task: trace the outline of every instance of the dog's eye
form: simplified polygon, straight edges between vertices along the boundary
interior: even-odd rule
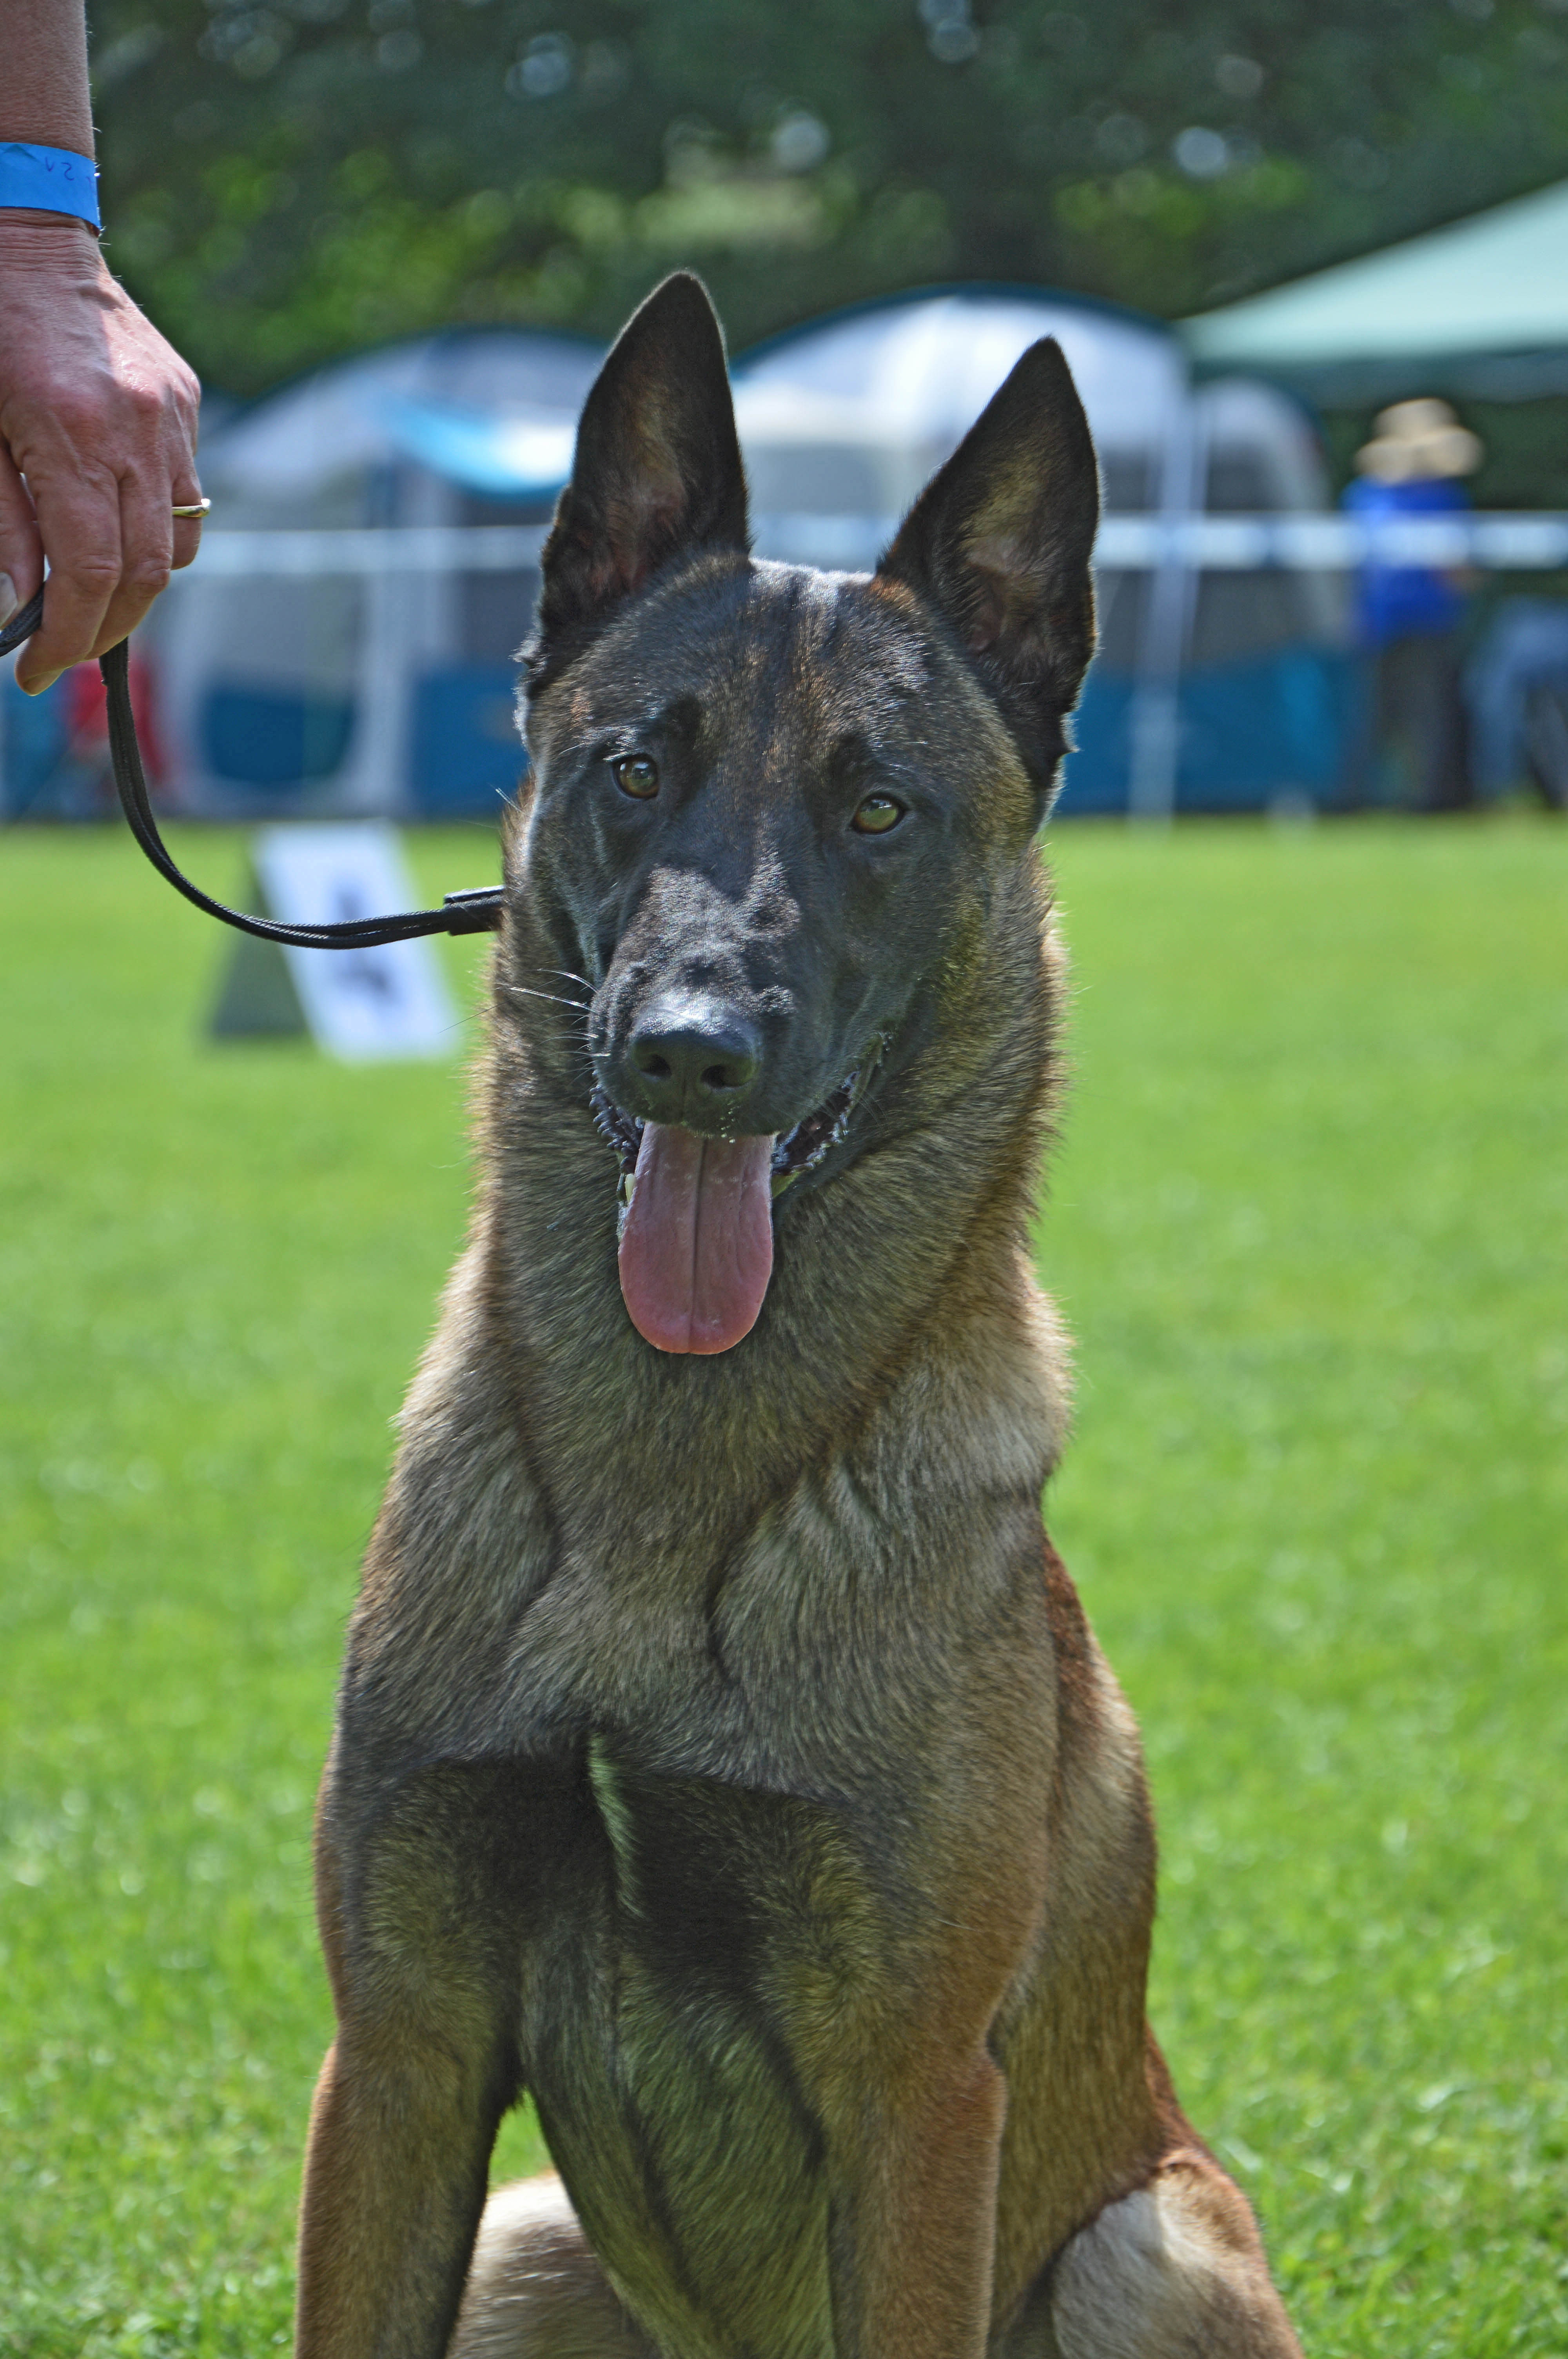
[[[864,799],[853,814],[850,823],[856,832],[865,834],[884,834],[896,826],[905,814],[905,807],[894,799],[884,794],[873,794]]]
[[[611,766],[618,785],[623,792],[633,799],[647,799],[657,794],[659,781],[658,766],[648,757],[641,756],[630,756],[617,759]]]

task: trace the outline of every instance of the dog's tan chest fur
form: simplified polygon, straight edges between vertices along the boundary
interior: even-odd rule
[[[862,1727],[873,1697],[850,1692],[859,1672],[884,1695],[903,1655],[914,1679],[925,1647],[947,1649],[1004,1603],[997,1570],[1038,1533],[1036,1500],[1054,1459],[1066,1408],[1063,1348],[1054,1316],[1021,1264],[1007,1298],[914,1352],[868,1425],[773,1495],[740,1472],[717,1527],[700,1510],[672,1528],[665,1484],[646,1517],[639,1514],[642,1446],[585,1411],[579,1446],[599,1477],[543,1490],[510,1397],[484,1379],[499,1348],[488,1333],[482,1232],[450,1288],[445,1315],[403,1417],[404,1448],[355,1617],[352,1658],[433,1742],[469,1756],[488,1749],[552,1745],[604,1727],[633,1734],[649,1757],[697,1771],[811,1788],[837,1726]],[[464,1666],[460,1681],[439,1675],[443,1659]],[[814,1700],[806,1725],[797,1708],[802,1690]],[[678,1462],[679,1427],[664,1442]]]

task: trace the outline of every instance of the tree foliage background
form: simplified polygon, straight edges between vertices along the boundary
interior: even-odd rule
[[[838,302],[957,276],[1055,283],[1176,317],[1525,190],[1568,171],[1568,0],[101,0],[92,25],[110,258],[211,383],[245,393],[342,349],[449,322],[500,318],[610,332],[645,288],[676,261],[695,264],[712,285],[737,347]]]

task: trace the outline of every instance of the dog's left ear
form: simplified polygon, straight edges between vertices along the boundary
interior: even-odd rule
[[[575,656],[615,609],[677,555],[709,549],[743,550],[747,546],[747,495],[719,324],[702,282],[685,271],[670,277],[650,295],[622,331],[587,397],[579,427],[571,481],[561,496],[541,560],[543,582],[536,634],[526,653],[530,687],[536,690]]]
[[[944,614],[1009,723],[1040,793],[1047,793],[1066,737],[1064,719],[1075,704],[1094,645],[1094,608],[1090,560],[1099,514],[1098,467],[1087,421],[1060,346],[1045,338],[1025,352],[960,445],[919,495],[878,570],[907,584]]]

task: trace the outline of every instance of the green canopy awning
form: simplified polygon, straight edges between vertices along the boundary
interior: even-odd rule
[[[1203,367],[1262,369],[1328,389],[1333,380],[1363,382],[1375,394],[1414,382],[1469,380],[1475,391],[1519,396],[1568,388],[1568,181],[1188,321],[1180,331],[1194,361]]]

